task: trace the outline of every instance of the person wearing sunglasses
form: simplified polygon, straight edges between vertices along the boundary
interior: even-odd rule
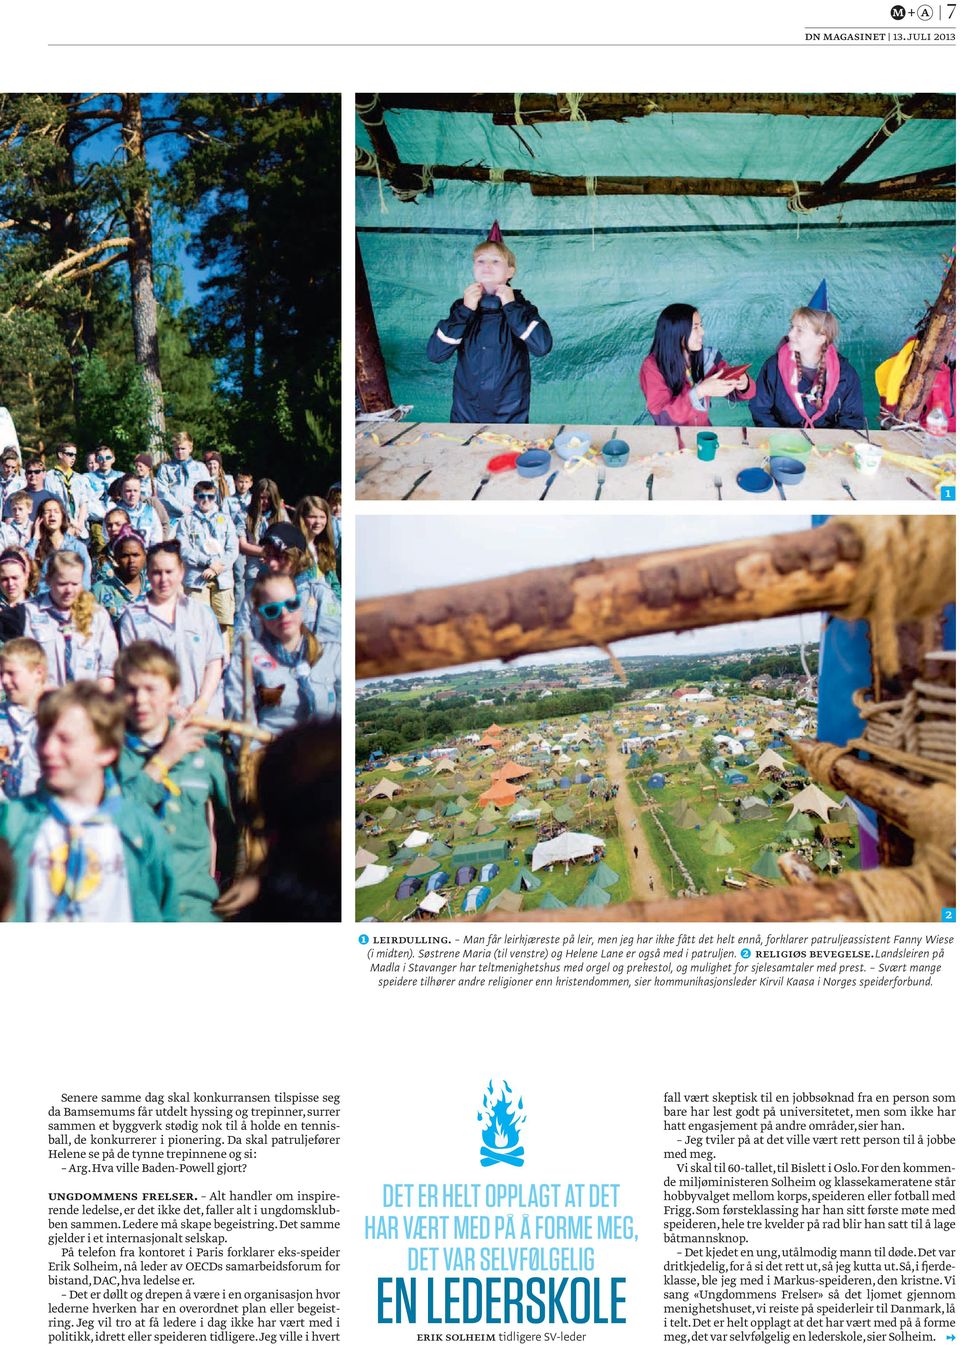
[[[35,522],[39,509],[46,500],[60,498],[45,487],[45,469],[42,459],[37,457],[26,457],[24,465],[25,482],[24,493],[30,497],[31,506],[30,521]],[[13,495],[5,503],[4,516],[7,517],[11,514]]]
[[[220,716],[223,703],[220,685],[224,660],[223,638],[211,609],[183,592],[184,567],[178,540],[173,539],[150,546],[147,559],[148,591],[144,596],[128,604],[120,620],[119,638],[122,648],[139,640],[152,640],[170,651],[176,659],[180,672],[179,700],[185,714]]]
[[[110,486],[122,477],[123,473],[115,468],[115,457],[113,451],[106,445],[99,445],[94,453],[95,470],[88,471],[85,477],[89,496],[89,509],[88,516],[90,520],[99,522],[103,520],[106,512],[111,508],[113,502],[110,493]]]
[[[341,609],[340,599],[325,577],[310,579],[311,560],[303,533],[292,523],[274,523],[262,537],[260,578],[270,574],[289,577],[293,580],[302,605],[304,623],[318,639],[328,638],[340,643]],[[245,598],[237,613],[234,630],[235,638],[251,628],[256,635],[259,618],[251,595]]]
[[[226,510],[220,507],[217,490],[213,482],[207,479],[194,486],[194,506],[190,513],[182,516],[175,524],[175,538],[180,542],[182,559],[185,565],[184,590],[191,596],[211,607],[223,635],[227,650],[235,615],[234,592],[234,565],[239,555],[238,539],[234,523]]]
[[[85,475],[75,470],[78,453],[77,446],[68,440],[57,447],[55,463],[47,472],[44,478],[44,487],[61,501],[66,511],[68,520],[68,530],[72,535],[85,539],[89,537],[88,520],[91,504],[95,504]]]
[[[250,594],[257,620],[256,633],[251,636],[250,653],[254,687],[254,707],[258,726],[275,735],[307,720],[330,720],[340,716],[341,649],[339,641],[318,638],[305,623],[303,606],[294,581],[290,576],[267,574],[257,579]],[[243,649],[238,646],[228,667],[224,688],[227,715],[232,719],[243,719]]]

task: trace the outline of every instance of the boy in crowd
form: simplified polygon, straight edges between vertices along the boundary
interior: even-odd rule
[[[24,464],[24,472],[25,482],[24,493],[29,497],[31,505],[30,519],[31,523],[35,521],[40,508],[46,500],[61,498],[45,487],[45,469],[42,459],[37,457],[26,457]],[[7,502],[4,508],[4,517],[7,517],[11,509],[12,501],[12,496]]]
[[[22,490],[25,484],[25,478],[22,471],[19,452],[15,447],[6,447],[0,455],[0,517],[6,512],[7,503],[15,493]]]
[[[38,751],[43,784],[37,793],[6,803],[0,810],[0,831],[8,840],[14,859],[16,882],[10,919],[22,922],[110,922],[175,920],[177,897],[174,877],[166,856],[170,843],[146,808],[121,794],[112,771],[123,745],[123,706],[87,681],[63,687],[43,697],[38,707]]]
[[[67,512],[69,531],[83,540],[90,536],[87,524],[91,497],[85,475],[75,470],[78,451],[76,445],[69,441],[59,445],[56,451],[56,462],[44,477],[44,487],[60,500]]]
[[[105,445],[100,445],[94,452],[95,469],[85,474],[90,499],[89,506],[89,518],[100,522],[113,503],[110,493],[110,486],[123,475],[114,465],[115,459],[112,449]]]
[[[180,542],[181,556],[185,566],[184,591],[212,608],[224,638],[228,641],[235,617],[234,590],[234,566],[239,556],[239,546],[236,529],[228,513],[218,507],[216,489],[212,481],[200,481],[194,488],[194,508],[176,522],[174,536]]]
[[[431,362],[440,363],[457,353],[451,422],[526,423],[530,415],[530,353],[543,357],[552,349],[552,335],[535,306],[509,284],[516,271],[516,256],[500,239],[499,228],[495,223],[489,240],[474,248],[474,282],[467,286],[462,299],[453,303],[449,316],[438,324],[428,342],[427,353]]]
[[[31,638],[16,638],[7,642],[0,650],[0,684],[5,698],[0,705],[0,798],[12,799],[33,793],[37,787],[40,775],[37,747],[37,708],[47,683],[47,661],[42,647]]]
[[[187,432],[180,432],[173,438],[173,461],[162,463],[155,472],[156,493],[168,512],[171,524],[191,511],[194,502],[193,491],[197,482],[208,480],[208,469],[193,458],[193,441]]]
[[[0,539],[4,548],[11,546],[26,548],[33,539],[32,500],[27,490],[20,490],[13,494],[8,501],[9,515],[0,525]]]
[[[124,793],[149,807],[171,839],[170,854],[179,896],[178,919],[186,921],[217,921],[212,909],[219,893],[212,873],[216,849],[213,817],[232,822],[224,764],[219,753],[205,745],[204,730],[186,720],[173,719],[179,700],[180,675],[176,659],[165,649],[150,641],[136,641],[122,650],[116,666],[117,688],[126,706],[126,733],[117,773]]]

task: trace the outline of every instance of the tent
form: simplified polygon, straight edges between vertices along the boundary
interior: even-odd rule
[[[416,894],[416,893],[424,883],[421,877],[412,877],[406,876],[399,885],[395,895],[397,900],[404,900]]]
[[[630,755],[627,761],[627,769],[636,769],[640,767],[641,763],[641,758],[634,750]]]
[[[442,816],[447,817],[452,817],[460,815],[463,811],[462,807],[454,802],[450,802],[444,807]]]
[[[749,783],[748,777],[739,771],[732,770],[724,771],[724,779],[727,784],[737,785]]]
[[[406,872],[408,877],[415,877],[424,876],[435,871],[439,866],[439,861],[426,855],[421,855],[407,868]]]
[[[574,907],[585,908],[591,908],[604,906],[610,903],[610,893],[598,884],[589,881],[573,903]]]
[[[773,815],[767,803],[755,796],[748,796],[738,801],[737,807],[739,815],[742,821],[752,822],[769,820]]]
[[[414,829],[406,838],[403,843],[404,847],[411,849],[415,849],[423,846],[429,843],[432,839],[431,834],[420,830]]]
[[[814,832],[814,826],[809,817],[801,813],[789,819],[785,825],[781,834],[783,838],[789,840],[812,836]]]
[[[701,842],[704,853],[716,857],[732,853],[735,847],[719,828],[712,836]]]
[[[424,808],[417,811],[415,815],[415,820],[419,822],[428,822],[433,820],[434,814],[428,809]]]
[[[734,815],[722,803],[718,802],[708,817],[708,822],[716,822],[722,825],[728,824],[734,822]]]
[[[830,811],[838,807],[837,803],[816,785],[811,783],[793,797],[789,820],[801,812],[813,813],[821,817],[824,822],[830,822]]]
[[[690,805],[686,804],[683,808],[680,814],[676,819],[677,826],[685,830],[692,829],[702,825],[702,819]]]
[[[435,774],[452,771],[455,769],[455,764],[449,757],[444,757],[436,761],[432,771]]]
[[[462,886],[472,881],[476,876],[476,868],[470,865],[462,865],[456,870],[455,881],[458,886]]]
[[[474,835],[481,838],[492,835],[496,832],[497,827],[494,822],[481,819],[478,823],[474,830]]]
[[[385,880],[393,870],[388,866],[369,863],[355,881],[355,887],[358,889],[376,885]]]
[[[362,847],[357,849],[355,857],[355,867],[360,868],[376,863],[377,855]]]
[[[661,789],[665,787],[666,783],[666,776],[661,772],[656,772],[651,775],[647,781],[647,787],[654,789]]]
[[[528,868],[522,867],[519,871],[513,883],[510,884],[510,890],[514,892],[531,891],[537,890],[542,884],[542,880],[534,875]]]
[[[567,804],[562,804],[554,810],[554,816],[555,820],[561,823],[565,823],[571,821],[575,815],[573,810]]]
[[[766,749],[754,764],[757,770],[761,775],[767,770],[789,771],[790,767],[786,760],[777,753],[771,749]]]
[[[591,777],[587,774],[583,772],[577,773],[574,778],[574,783],[579,784],[585,784],[590,782]]]
[[[523,895],[514,893],[511,889],[504,889],[490,901],[488,909],[497,909],[514,914],[520,914],[523,908]]]
[[[480,796],[478,803],[482,807],[492,803],[498,806],[511,805],[520,792],[519,788],[509,785],[503,781],[495,780],[485,792]]]
[[[778,867],[775,851],[769,846],[764,846],[761,850],[757,860],[751,871],[758,876],[774,881],[782,881],[783,876]]]
[[[468,914],[476,912],[487,902],[491,895],[491,889],[487,886],[479,885],[471,888],[464,898],[461,909],[463,913]]]
[[[446,908],[449,903],[449,898],[436,891],[430,891],[420,902],[417,907],[417,910],[425,914],[434,916],[438,915]]]
[[[595,867],[591,881],[606,889],[615,886],[620,880],[620,875],[602,860]]]
[[[430,876],[427,880],[426,888],[428,893],[432,893],[450,882],[450,876],[443,870],[439,870]]]
[[[451,848],[443,842],[438,840],[431,845],[427,853],[431,858],[442,858],[451,853]]]
[[[400,788],[400,785],[384,777],[377,781],[367,794],[366,799],[368,802],[378,798],[382,798],[391,799],[397,792]]]
[[[602,839],[585,833],[566,832],[547,841],[540,842],[534,849],[531,867],[534,871],[555,862],[569,863],[581,858],[592,856],[596,847],[603,847],[604,843]]]
[[[550,892],[548,890],[536,908],[540,910],[553,910],[566,909],[566,905]]]
[[[457,863],[470,863],[481,864],[489,862],[504,862],[508,856],[508,848],[506,840],[490,842],[471,841],[455,849],[452,856],[453,861]]]
[[[389,805],[380,815],[380,820],[384,822],[390,823],[399,815],[398,810],[391,805]]]
[[[499,873],[499,865],[496,863],[489,863],[482,866],[479,875],[481,882],[488,883]]]
[[[525,778],[533,773],[532,769],[521,765],[515,762],[509,762],[494,773],[494,779],[500,779],[504,781],[511,781]]]

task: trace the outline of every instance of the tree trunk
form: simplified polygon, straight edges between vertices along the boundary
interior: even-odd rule
[[[132,322],[135,359],[142,372],[150,394],[149,417],[153,449],[159,449],[166,433],[160,367],[156,300],[153,281],[152,238],[152,217],[149,179],[146,162],[142,108],[140,94],[122,94],[121,131],[128,168],[125,212],[130,239],[129,258]]]
[[[76,183],[74,141],[79,125],[70,110],[76,95],[65,94],[58,97],[63,106],[63,121],[53,132],[53,139],[65,150],[64,157],[53,164],[51,174],[55,203],[50,207],[48,239],[51,261],[56,263],[82,250],[86,242],[76,204]],[[71,367],[71,397],[75,416],[79,411],[78,368],[83,356],[92,350],[93,340],[92,314],[78,307],[65,309],[59,315],[57,321],[64,345],[69,354]]]

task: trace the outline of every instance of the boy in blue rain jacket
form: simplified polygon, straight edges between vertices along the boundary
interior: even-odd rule
[[[449,315],[436,326],[426,349],[430,360],[439,363],[457,354],[450,421],[458,423],[525,423],[529,420],[530,394],[530,354],[543,357],[552,349],[552,335],[535,306],[509,284],[516,271],[516,256],[500,239],[497,225],[490,231],[494,238],[474,248],[474,282],[466,288],[462,299],[453,304]]]

